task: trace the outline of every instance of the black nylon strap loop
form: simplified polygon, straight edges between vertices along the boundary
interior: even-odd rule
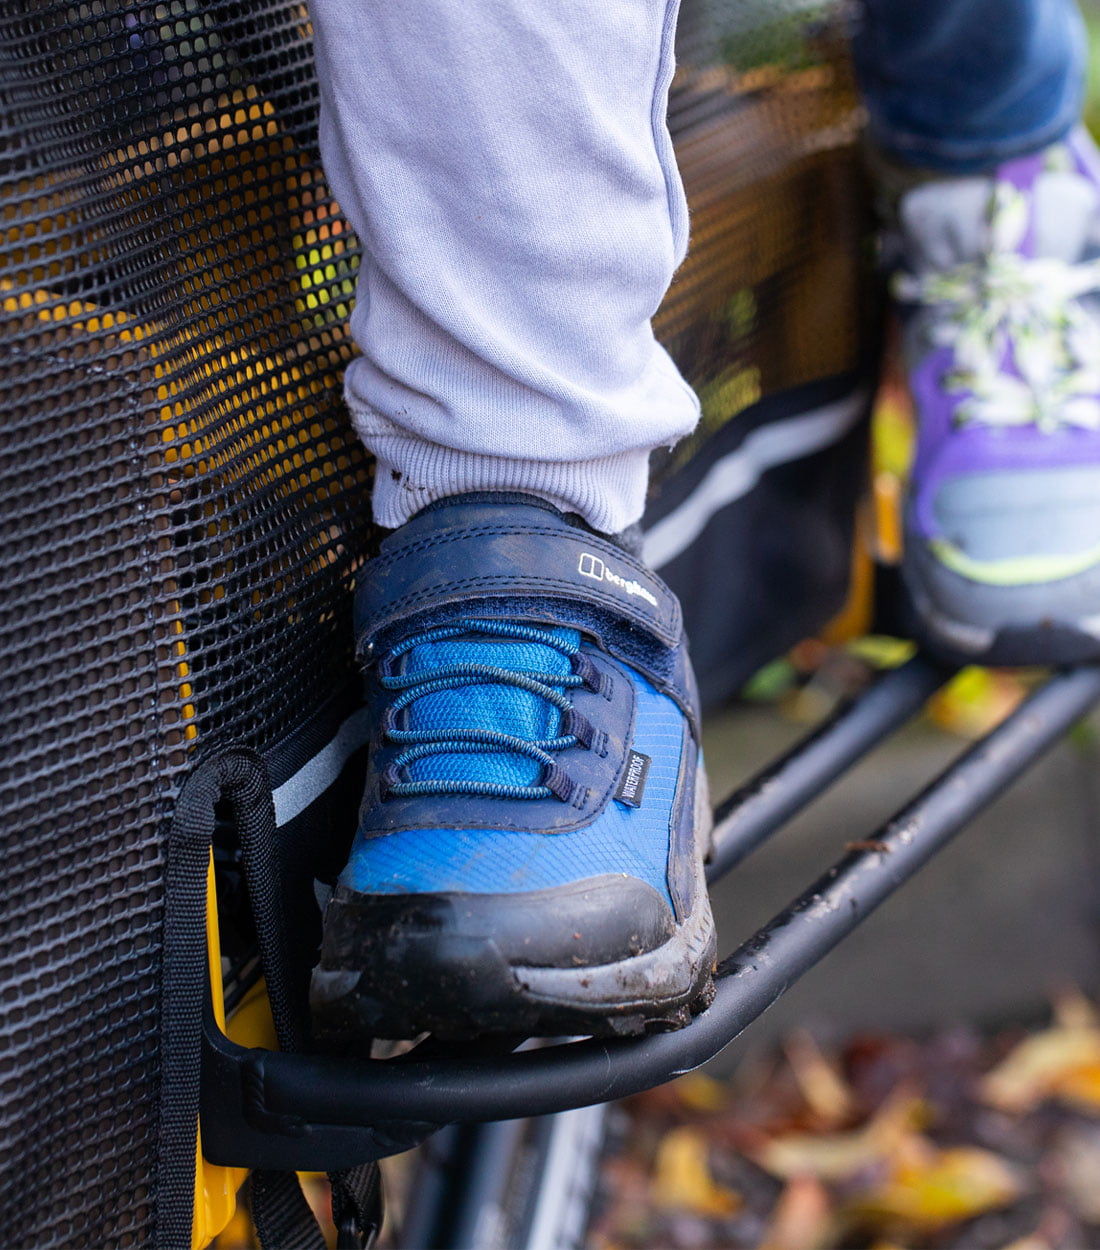
[[[252,1218],[261,1247],[265,1250],[326,1250],[325,1238],[294,1173],[256,1170],[250,1177],[249,1199]]]
[[[274,838],[274,815],[269,782],[260,756],[246,750],[227,750],[202,762],[184,785],[176,802],[167,842],[165,944],[162,990],[162,1079],[158,1168],[157,1245],[170,1249],[189,1247],[194,1200],[194,1162],[198,1124],[201,1017],[207,991],[208,963],[206,932],[207,874],[218,800],[227,798],[258,857]],[[277,997],[281,988],[276,974]]]
[[[206,992],[207,954],[205,927],[207,867],[215,820],[215,806],[221,787],[217,760],[195,771],[183,787],[177,800],[167,840],[161,1027],[161,1083],[157,1167],[157,1245],[167,1250],[187,1250],[190,1244],[194,1199],[194,1174],[199,1105],[199,1072],[202,1003]]]
[[[268,997],[280,1047],[284,1052],[303,1048],[309,1024],[303,1016],[289,982],[289,946],[292,939],[283,916],[281,875],[277,856],[275,812],[267,770],[261,756],[243,751],[235,754],[235,765],[222,792],[233,806]],[[263,1250],[321,1250],[326,1241],[293,1173],[257,1172],[251,1190],[252,1215]],[[346,1243],[355,1250],[366,1250],[380,1231],[382,1216],[382,1189],[378,1165],[371,1163],[331,1175],[334,1220],[341,1235],[338,1244]]]
[[[332,1191],[333,1218],[338,1231],[337,1250],[370,1250],[381,1230],[384,1214],[384,1204],[380,1170],[375,1162],[329,1174]]]
[[[270,782],[263,758],[252,752],[235,752],[237,765],[222,794],[232,804],[267,992],[280,1050],[302,1050],[307,1026],[295,1002],[288,978],[289,967],[288,946],[290,939],[282,912],[281,877],[277,860],[275,815]]]
[[[194,1164],[198,1121],[201,1018],[209,974],[206,929],[207,874],[217,803],[226,799],[232,807],[242,851],[269,999],[281,1048],[298,1048],[306,1033],[288,981],[287,934],[282,918],[280,881],[275,844],[275,818],[270,783],[262,757],[251,751],[232,748],[199,764],[185,784],[177,801],[168,838],[162,1026],[163,1075],[158,1166],[157,1245],[165,1250],[186,1250],[190,1245],[194,1200]],[[260,1171],[250,1177],[249,1196],[252,1217],[263,1250],[325,1250],[326,1241],[293,1172]],[[332,1174],[334,1217],[357,1250],[371,1245],[382,1223],[382,1192],[376,1163]]]

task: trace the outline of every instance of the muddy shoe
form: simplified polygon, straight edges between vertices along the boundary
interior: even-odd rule
[[[484,1033],[629,1035],[684,1025],[710,995],[716,938],[701,865],[710,821],[699,751],[697,699],[683,640],[679,604],[665,585],[626,550],[529,497],[466,496],[433,505],[391,535],[365,572],[357,596],[357,630],[374,727],[366,791],[354,846],[326,913],[322,953],[311,994],[317,1040],[351,1048],[368,1037],[405,1038],[427,1031],[452,1039]]]

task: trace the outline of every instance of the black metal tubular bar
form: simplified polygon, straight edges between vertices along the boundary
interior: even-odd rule
[[[841,708],[785,754],[734,792],[716,811],[713,847],[707,869],[707,880],[714,883],[827,788],[878,743],[913,716],[933,693],[951,676],[951,671],[918,654],[901,666],[884,674],[856,699]]]
[[[407,1062],[333,1061],[322,1057],[249,1052],[243,1064],[253,1113],[333,1125],[371,1124],[380,1120],[474,1122],[542,1114],[627,1096],[681,1075],[715,1055],[935,853],[959,829],[1011,782],[1100,698],[1100,666],[1067,671],[1052,678],[1004,722],[971,749],[867,841],[882,847],[850,852],[804,894],[741,947],[720,967],[715,1002],[683,1031],[630,1041],[588,1041],[478,1062],[421,1062],[412,1053]]]

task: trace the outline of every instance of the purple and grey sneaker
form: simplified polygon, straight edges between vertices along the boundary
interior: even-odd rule
[[[903,318],[903,351],[919,429],[907,507],[903,579],[920,639],[951,658],[995,664],[1066,663],[1100,658],[1100,153],[1083,129],[1061,144],[1005,164],[992,175],[927,182],[908,192],[898,206],[898,223],[903,264],[893,283]]]
[[[358,649],[366,671],[373,730],[360,826],[326,913],[322,950],[311,991],[316,1038],[322,1045],[361,1048],[370,1037],[407,1038],[425,1031],[451,1038],[487,1033],[627,1035],[677,1027],[709,1001],[716,940],[702,867],[711,819],[699,748],[697,698],[676,597],[628,551],[530,496],[464,496],[436,503],[391,534],[362,575],[355,600]]]

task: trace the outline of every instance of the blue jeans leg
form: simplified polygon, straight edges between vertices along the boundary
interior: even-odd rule
[[[1087,47],[1084,24],[1073,0],[864,0],[864,14],[853,47],[868,110],[872,137],[891,154],[909,163],[960,174],[980,171],[1059,140],[1081,115]]]

